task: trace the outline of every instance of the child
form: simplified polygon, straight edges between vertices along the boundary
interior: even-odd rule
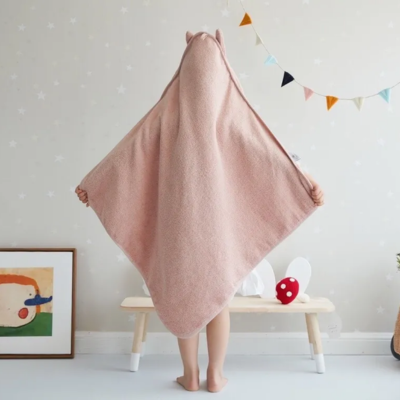
[[[211,392],[218,392],[226,385],[227,381],[223,374],[223,367],[225,359],[229,336],[230,328],[230,318],[228,306],[209,323],[206,328],[209,362],[207,372],[207,389]],[[187,339],[178,339],[178,343],[184,370],[183,376],[177,378],[177,382],[189,391],[197,391],[199,387],[198,347],[199,341],[199,334]],[[314,203],[318,206],[324,205],[324,194],[320,187],[309,174],[304,173],[313,185],[312,196]],[[81,201],[89,207],[89,203],[87,193],[78,186],[75,191]],[[295,160],[297,156],[291,155]]]

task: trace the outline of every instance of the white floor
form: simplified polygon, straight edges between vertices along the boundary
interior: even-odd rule
[[[315,363],[306,357],[293,356],[228,356],[226,364],[226,375],[229,379],[229,385],[219,394],[212,394],[205,391],[203,383],[200,392],[190,393],[185,391],[172,380],[182,371],[178,356],[146,356],[141,362],[140,370],[135,373],[128,372],[129,356],[108,356],[79,355],[73,360],[0,360],[0,398],[6,400],[122,400],[133,400],[204,399],[216,396],[220,399],[239,400],[255,399],[304,400],[400,400],[400,362],[389,356],[332,356],[326,357],[327,372],[323,375],[315,374]],[[207,358],[201,356],[200,363],[203,373],[201,377],[203,382]]]

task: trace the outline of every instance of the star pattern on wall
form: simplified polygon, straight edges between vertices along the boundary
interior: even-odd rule
[[[159,13],[158,3],[145,0],[132,8],[130,4],[114,4],[106,20],[94,19],[89,23],[81,9],[74,10],[66,5],[64,9],[27,7],[24,13],[15,10],[7,31],[13,46],[4,46],[6,55],[3,73],[7,113],[0,140],[1,157],[7,165],[5,173],[18,178],[8,191],[3,188],[14,211],[1,219],[7,233],[3,240],[5,246],[17,247],[31,240],[33,225],[43,241],[68,240],[72,236],[79,250],[79,257],[85,257],[84,268],[96,277],[104,273],[105,268],[97,261],[107,258],[124,269],[131,264],[123,252],[118,253],[110,239],[106,239],[93,214],[77,200],[75,189],[83,175],[123,136],[123,132],[138,120],[164,88],[163,84],[174,69],[184,47],[183,34],[181,47],[167,45],[178,39],[168,24],[178,24],[172,7]],[[341,265],[340,255],[345,247],[353,245],[347,236],[332,249],[327,239],[344,235],[335,225],[331,215],[338,211],[354,218],[354,249],[358,248],[358,240],[366,240],[366,246],[384,259],[395,252],[392,213],[399,215],[399,183],[391,176],[390,183],[374,173],[384,168],[388,174],[397,169],[394,152],[397,142],[396,132],[391,132],[396,114],[396,97],[390,105],[381,104],[385,114],[378,114],[384,125],[370,132],[362,124],[355,126],[337,107],[336,114],[320,115],[311,98],[308,111],[292,108],[290,95],[279,93],[254,65],[254,60],[241,51],[247,42],[246,33],[232,29],[232,20],[238,17],[236,5],[222,1],[210,8],[210,18],[202,14],[188,16],[181,31],[198,29],[213,34],[218,26],[224,31],[229,58],[243,85],[254,109],[265,118],[268,126],[302,158],[304,171],[315,173],[333,197],[325,201],[329,212],[320,210],[313,219],[296,233],[296,251],[305,253],[319,267],[322,280],[325,268]],[[324,49],[333,37],[350,37],[350,32],[314,32],[315,42],[305,44],[316,48],[304,59],[309,68],[327,77],[323,89],[341,92],[340,78],[327,70],[335,62]],[[379,303],[369,306],[375,324],[389,324],[392,291],[396,286],[395,266],[384,260],[373,292],[380,293]],[[276,2],[264,1],[258,7],[263,11],[269,26],[280,30],[281,36],[290,24],[290,17]],[[356,301],[345,288],[338,273],[336,280],[317,295],[331,297],[340,305],[358,306]],[[392,41],[381,36],[385,56],[394,57],[400,40],[397,21],[380,20],[381,28]],[[393,79],[392,65],[372,60],[374,79],[382,83]],[[154,12],[153,21],[134,28],[142,30],[140,37],[133,35],[133,19],[140,11],[150,16]],[[292,5],[306,16],[313,11],[315,3],[308,0],[298,0]],[[340,167],[333,178],[332,165],[325,165],[325,154],[336,154]],[[344,311],[343,320],[350,331],[355,327],[365,330],[362,321],[352,319]],[[293,45],[286,42],[281,54],[290,61]],[[332,336],[338,333],[338,321],[332,321],[326,326]],[[378,201],[383,215],[375,216],[370,207],[373,201]],[[279,332],[281,328],[279,321],[274,321],[265,329]],[[356,268],[363,264],[356,253],[351,265]],[[126,289],[112,290],[117,300]],[[51,220],[37,221],[51,211]],[[162,76],[162,82],[153,83],[154,76]],[[287,105],[275,100],[280,96],[288,101]],[[370,117],[371,107],[359,119]],[[279,34],[274,45],[279,50]],[[142,82],[146,89],[137,91]],[[354,148],[350,155],[345,146]],[[388,125],[383,118],[393,119]],[[80,6],[88,11],[86,3]],[[164,35],[155,35],[159,29]]]

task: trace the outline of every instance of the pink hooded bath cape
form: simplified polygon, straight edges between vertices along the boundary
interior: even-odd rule
[[[226,306],[235,294],[241,282],[270,251],[300,225],[316,208],[311,196],[312,185],[276,138],[253,109],[245,97],[237,78],[227,61],[221,32],[217,30],[216,37],[202,32],[194,35],[186,33],[187,46],[178,69],[157,103],[110,152],[107,156],[86,175],[80,184],[80,188],[87,191],[89,203],[110,236],[138,269],[148,287],[158,315],[166,327],[177,337],[186,338],[196,334]]]

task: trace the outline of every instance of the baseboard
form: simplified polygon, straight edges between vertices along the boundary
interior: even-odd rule
[[[231,333],[228,350],[228,354],[241,355],[303,355],[309,353],[309,346],[306,333],[275,333]],[[376,332],[366,333],[357,332],[355,333],[342,333],[340,338],[329,338],[327,334],[322,334],[324,353],[334,355],[390,355],[390,343],[393,333]],[[76,333],[75,349],[77,354],[131,354],[133,334],[128,332],[81,332]],[[178,354],[178,348],[176,338],[168,333],[148,333],[146,344],[146,354]],[[205,335],[201,333],[199,354],[207,354]]]

